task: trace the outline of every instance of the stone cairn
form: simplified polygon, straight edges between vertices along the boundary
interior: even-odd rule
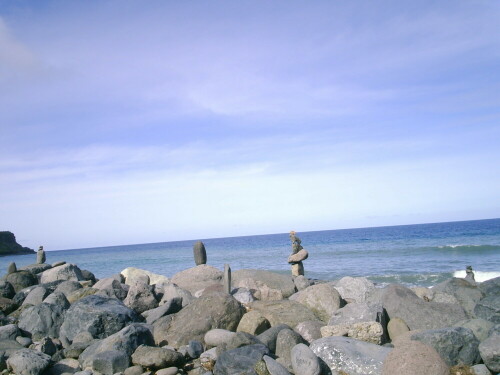
[[[472,266],[470,266],[470,265],[466,267],[466,275],[465,280],[466,280],[474,284],[475,284],[475,276],[473,271]]]
[[[36,263],[39,264],[44,264],[46,260],[45,250],[44,252],[43,247],[44,246],[40,246],[37,252],[37,259]]]
[[[206,250],[204,245],[202,241],[197,241],[194,245],[193,247],[193,251],[195,263],[197,266],[200,265],[205,264],[207,263],[207,259]]]
[[[301,245],[301,239],[297,236],[295,231],[290,231],[290,238],[292,245],[292,254],[288,258],[288,262],[291,266],[292,276],[297,276],[304,275],[304,269],[302,261],[308,258],[308,253]]]

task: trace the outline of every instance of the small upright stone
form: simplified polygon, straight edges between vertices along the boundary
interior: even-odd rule
[[[298,262],[293,264],[292,264],[291,268],[292,272],[292,276],[304,276],[304,269],[303,264],[302,262]]]
[[[203,243],[204,242],[198,241],[193,245],[193,250],[194,258],[196,265],[200,265],[208,263],[207,262],[207,257],[205,247]]]
[[[228,294],[231,294],[231,269],[229,265],[230,264],[225,264],[224,267],[224,292]]]
[[[8,267],[7,272],[7,274],[11,274],[17,272],[17,267],[15,262],[11,262]]]
[[[40,246],[37,252],[37,264],[41,264],[45,263],[46,259],[45,251],[43,250],[43,246]]]

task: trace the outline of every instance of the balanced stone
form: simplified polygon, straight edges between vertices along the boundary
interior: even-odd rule
[[[37,252],[37,259],[36,263],[38,264],[42,264],[45,263],[46,259],[45,251],[43,250],[43,246],[40,246],[38,251]]]
[[[289,235],[292,243],[292,254],[289,256],[288,261],[291,265],[292,276],[304,276],[304,268],[302,262],[304,260],[308,257],[308,253],[301,245],[301,239],[297,236],[295,231],[291,231]]]
[[[198,241],[193,245],[193,250],[194,258],[196,265],[206,264],[207,263],[207,259],[206,250],[204,245],[202,241]]]
[[[304,274],[304,270],[303,263],[301,262],[297,262],[299,263],[292,264],[291,268],[292,270],[292,276],[303,276]]]
[[[307,250],[303,249],[300,250],[300,251],[295,254],[291,254],[288,259],[288,263],[296,263],[304,260],[308,258],[308,254]]]
[[[229,265],[230,264],[225,264],[224,267],[224,290],[227,294],[231,294],[231,269]]]
[[[7,272],[7,274],[9,274],[17,272],[17,267],[15,262],[11,262],[8,267]]]

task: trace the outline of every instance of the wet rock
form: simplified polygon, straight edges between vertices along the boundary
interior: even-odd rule
[[[11,355],[7,361],[8,368],[16,374],[23,375],[39,375],[49,366],[51,358],[47,355],[37,351],[29,349],[20,349]]]
[[[329,367],[332,372],[337,371],[343,371],[350,375],[381,374],[383,362],[392,349],[379,346],[350,338],[333,336],[316,340],[311,344],[310,349]]]

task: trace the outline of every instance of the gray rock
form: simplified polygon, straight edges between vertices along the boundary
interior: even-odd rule
[[[48,290],[41,286],[39,286],[35,288],[28,294],[23,302],[23,305],[27,304],[32,305],[37,305],[43,302],[46,296],[47,297],[49,293]]]
[[[40,305],[29,307],[20,314],[18,326],[24,331],[28,332],[34,340],[47,336],[55,337],[59,337],[59,332],[65,316],[65,311],[61,306],[44,303],[38,304]]]
[[[23,289],[28,287],[34,285],[38,284],[38,280],[35,275],[28,271],[17,271],[9,274],[5,277],[5,281],[12,285],[16,293]]]
[[[21,349],[23,349],[23,347],[21,344],[14,340],[0,340],[0,357],[4,356],[8,357],[12,355],[15,352]]]
[[[360,303],[365,302],[369,294],[375,289],[375,285],[367,279],[363,277],[353,277],[347,276],[333,283],[334,286],[338,291],[343,299],[350,303],[355,302]]]
[[[94,338],[104,338],[119,331],[128,324],[132,322],[136,322],[140,320],[139,316],[132,310],[124,305],[121,301],[113,298],[109,298],[93,295],[81,299],[73,304],[67,311],[60,332],[61,340],[68,340],[70,343],[76,335],[81,332],[90,332]]]
[[[245,346],[256,344],[263,344],[256,337],[250,334],[243,332],[237,332],[228,342],[220,344],[217,348],[217,353],[220,354],[226,351]]]
[[[41,352],[50,356],[54,355],[57,351],[57,348],[52,339],[48,337],[43,337],[36,346],[35,349]]]
[[[350,303],[339,309],[331,315],[328,325],[350,324],[375,321],[380,323],[384,326],[386,324],[384,311],[382,306],[378,304],[367,304],[365,301],[360,303]]]
[[[126,369],[123,373],[123,375],[142,375],[144,371],[144,369],[139,365],[135,365]],[[158,375],[158,372],[157,373]]]
[[[241,318],[245,312],[243,307],[231,296],[223,293],[217,293],[201,297],[190,304],[174,315],[163,333],[157,336],[157,330],[155,324],[155,341],[166,342],[176,348],[183,345],[187,345],[190,340],[195,340],[202,341],[207,331],[216,328],[220,328],[235,331]]]
[[[301,291],[296,293],[289,297],[290,300],[296,301],[302,304],[315,313],[315,314],[321,321],[327,322],[334,313],[341,307],[342,303],[339,292],[330,284],[316,284],[318,285],[313,285]]]
[[[475,375],[491,375],[491,373],[486,366],[487,365],[482,364],[478,364],[478,365],[471,366],[471,368]]]
[[[32,340],[31,339],[27,337],[17,336],[15,339],[18,343],[24,347],[28,347],[32,344]]]
[[[8,267],[7,270],[7,275],[17,272],[17,267],[15,262],[11,262]]]
[[[479,350],[481,357],[488,369],[494,373],[500,373],[500,335],[493,335],[479,344]]]
[[[65,264],[60,266],[54,267],[50,269],[43,272],[40,277],[40,282],[45,283],[54,281],[59,280],[70,280],[77,281],[84,280],[83,276],[80,269],[76,265],[72,264]]]
[[[285,324],[279,324],[281,325],[274,326],[257,336],[257,339],[265,345],[274,353],[276,350],[276,343],[279,332],[284,329],[291,329],[291,327]]]
[[[125,299],[127,295],[127,291],[122,287],[122,283],[112,276],[108,278],[102,279],[97,282],[93,285],[93,288],[101,290],[106,290],[110,291],[112,295],[121,300]]]
[[[162,305],[175,298],[181,298],[182,302],[182,307],[185,307],[195,299],[190,292],[176,285],[171,282],[163,282],[160,284],[155,284],[155,294],[161,299],[159,305]]]
[[[409,329],[406,323],[403,319],[397,317],[393,317],[389,322],[387,326],[388,335],[389,335],[391,341],[393,341],[399,336],[409,331]]]
[[[207,259],[206,250],[204,245],[202,241],[198,241],[194,244],[193,249],[193,253],[196,266],[200,265],[205,264],[207,263]]]
[[[166,315],[170,314],[174,314],[182,309],[182,300],[179,296],[169,300],[164,304],[156,308],[142,312],[142,316],[146,319],[147,324],[153,324],[160,318]]]
[[[87,349],[90,345],[94,343],[94,340],[93,340],[89,342],[74,342],[68,347],[63,350],[64,356],[65,358],[69,358],[78,359],[85,349]]]
[[[49,366],[51,358],[47,355],[30,349],[20,349],[11,355],[7,361],[8,368],[16,374],[21,375],[39,375]]]
[[[243,287],[254,291],[253,293],[255,297],[261,300],[277,300],[287,298],[295,293],[295,285],[291,276],[276,273],[268,271],[260,270],[242,269],[244,270],[238,270],[232,273],[233,287]]]
[[[365,375],[367,374],[380,375],[382,370],[383,363],[386,357],[392,349],[349,338],[332,336],[316,340],[310,345],[310,349],[327,365],[332,372],[344,371],[350,375]]]
[[[175,366],[181,366],[184,364],[184,360],[183,356],[179,353],[173,350],[163,348],[151,347],[153,346],[140,345],[136,349],[132,355],[132,363],[135,365],[140,365],[145,368],[157,370],[158,369]]]
[[[268,371],[270,375],[290,375],[290,372],[283,366],[274,359],[264,354],[263,359],[264,361]]]
[[[18,305],[22,305],[27,296],[31,291],[37,287],[37,285],[32,285],[17,292],[15,295],[12,300]]]
[[[477,339],[481,342],[485,340],[485,339],[489,337],[489,331],[494,327],[493,323],[483,319],[478,318],[476,319],[471,319],[460,322],[454,325],[457,326],[467,328],[472,330]]]
[[[0,329],[0,340],[15,340],[18,335],[19,337],[20,333],[18,326],[14,324],[7,324],[9,325],[1,326]]]
[[[278,333],[276,343],[276,350],[275,354],[281,359],[281,364],[283,364],[289,371],[293,371],[291,354],[292,348],[298,344],[304,343],[305,341],[299,334],[294,331],[290,329],[283,329]]]
[[[279,301],[257,301],[250,304],[250,309],[258,311],[270,322],[271,326],[282,324],[286,324],[292,327],[294,327],[301,322],[318,320],[316,315],[304,305],[295,301],[285,300]]]
[[[384,289],[382,299],[383,306],[388,314],[389,318],[396,317],[403,319],[411,330],[424,329],[435,329],[452,326],[454,324],[466,319],[466,315],[461,305],[431,302],[426,302],[422,300],[411,290],[400,285],[392,284]]]
[[[55,290],[55,291],[63,294],[67,297],[77,290],[82,289],[82,285],[78,282],[73,280],[65,280],[59,284]]]
[[[263,356],[269,354],[269,349],[265,346],[261,344],[256,344],[238,348],[224,352],[223,354],[219,356],[214,369],[214,375],[258,375],[254,368],[257,363],[263,359]]]
[[[114,350],[110,350],[101,352],[95,355],[93,359],[92,366],[93,370],[97,371],[104,375],[112,375],[116,373],[121,372],[128,368],[130,363],[129,356],[125,352]]]
[[[293,279],[295,286],[298,291],[301,291],[307,288],[312,285],[312,284],[309,279],[307,279],[304,275],[300,275],[293,278]]]
[[[259,311],[251,310],[244,314],[239,323],[237,328],[237,332],[245,332],[254,335],[258,335],[262,333],[271,327],[269,322]]]
[[[471,284],[467,280],[459,278],[452,278],[441,283],[437,285],[432,288],[435,293],[440,292],[447,293],[453,295],[464,309],[467,315],[472,318],[474,317],[474,307],[479,300],[484,296],[483,292],[475,285]]]
[[[45,271],[51,268],[52,268],[52,266],[48,264],[32,264],[21,268],[21,270],[29,271],[30,272],[36,275]]]
[[[154,342],[150,327],[144,324],[137,323],[133,323],[118,332],[102,340],[99,340],[88,347],[83,351],[79,358],[79,360],[83,369],[91,365],[95,356],[99,353],[111,350],[115,350],[123,352],[129,356],[141,345],[153,346]]]
[[[64,309],[68,309],[70,307],[70,303],[69,302],[64,294],[56,291],[56,292],[52,293],[43,300],[43,302],[48,304],[59,305],[60,307]]]
[[[291,355],[292,368],[293,368],[295,374],[308,375],[321,375],[321,366],[318,358],[310,348],[306,344],[299,343],[292,348]]]
[[[92,283],[95,283],[97,281],[94,274],[91,272],[87,270],[81,270],[82,275],[84,279],[84,280],[89,281]]]
[[[325,323],[320,321],[306,321],[298,324],[297,325],[294,330],[298,333],[309,343],[313,342],[313,341],[322,337],[321,332],[321,327],[325,326]]]
[[[37,252],[37,258],[36,262],[37,264],[41,264],[45,263],[46,259],[46,255],[44,250],[41,247]]]
[[[170,280],[174,283],[193,294],[197,291],[201,290],[211,285],[223,285],[223,272],[211,266],[203,264],[180,272],[174,275]]]
[[[487,320],[496,324],[500,323],[500,294],[491,294],[478,302],[474,308],[474,312],[477,317]]]
[[[155,297],[152,290],[153,288],[146,284],[141,282],[137,282],[131,286],[128,293],[126,298],[124,300],[124,304],[140,314],[145,311],[153,309],[158,307],[158,302]]]
[[[253,295],[249,289],[245,288],[235,288],[231,293],[234,298],[238,301],[243,304],[247,304],[255,301],[255,299]]]
[[[500,277],[497,277],[483,282],[478,285],[478,288],[483,292],[485,296],[495,295],[499,295],[500,293]]]
[[[9,298],[7,299],[12,299],[16,293],[13,287],[9,282],[2,280],[0,280],[0,297]]]
[[[57,261],[51,264],[52,267],[56,267],[66,264],[66,261]]]
[[[379,345],[383,343],[382,337],[384,332],[382,326],[377,322],[361,322],[359,323],[348,324],[344,324],[333,326],[326,326],[321,328],[321,333],[323,337],[334,336],[346,336],[363,341]]]
[[[62,375],[73,374],[81,370],[79,363],[77,360],[70,358],[66,358],[61,360],[56,363],[47,371],[47,375]]]
[[[195,359],[199,358],[202,353],[204,352],[204,348],[202,343],[200,341],[192,340],[188,342],[187,351],[187,352],[190,358]]]
[[[13,300],[7,298],[1,297],[0,298],[0,311],[4,314],[9,314],[14,311],[18,307],[17,303]]]
[[[422,331],[415,333],[410,336],[411,340],[419,341],[434,348],[449,366],[453,366],[459,364],[473,365],[478,363],[479,359],[479,349],[478,351],[479,342],[471,330],[463,327],[451,327],[439,329]]]
[[[229,342],[237,333],[224,329],[213,329],[206,332],[204,336],[204,341],[207,346],[211,347],[215,347]]]

